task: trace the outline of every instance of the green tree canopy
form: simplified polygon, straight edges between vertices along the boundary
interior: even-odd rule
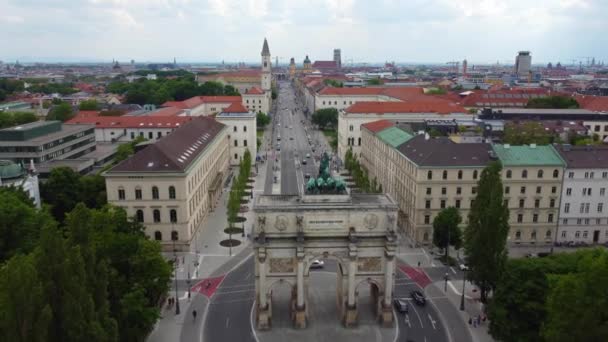
[[[526,107],[529,108],[541,108],[564,109],[574,109],[579,108],[579,104],[574,98],[566,96],[545,96],[547,97],[534,98],[529,100]]]
[[[98,100],[92,99],[91,100],[87,100],[80,102],[79,106],[79,110],[90,111],[94,111],[99,110],[99,106],[100,107],[97,101]]]
[[[462,218],[458,209],[454,207],[450,207],[440,211],[433,221],[433,244],[438,247],[445,249],[445,255],[447,260],[448,252],[448,245],[453,246],[457,249],[460,248],[462,241],[462,234],[459,225],[462,221]]]
[[[501,178],[502,167],[500,162],[493,162],[482,171],[477,188],[477,194],[468,216],[468,224],[464,232],[464,243],[465,253],[470,269],[467,277],[479,287],[482,302],[486,302],[488,292],[494,290],[504,267],[507,257],[506,241],[509,229],[508,219],[509,215],[508,207],[503,202],[503,188]]]
[[[28,123],[37,121],[38,119],[33,112],[0,112],[0,129],[3,128],[11,127]]]
[[[340,81],[332,79],[326,79],[322,82],[324,82],[324,84],[329,86],[336,87],[343,87],[343,83]]]
[[[337,127],[338,121],[338,110],[335,108],[323,108],[325,109],[320,109],[314,112],[312,116],[312,122],[316,124],[322,128],[333,128]]]
[[[542,124],[538,122],[529,121],[522,123],[506,123],[504,131],[503,142],[512,145],[527,145],[531,144],[544,145],[552,143],[554,139],[553,135],[545,130]]]
[[[256,114],[256,124],[258,128],[263,128],[268,124],[271,122],[270,117],[266,114],[260,111]]]
[[[64,122],[74,117],[74,115],[72,106],[68,102],[63,102],[59,104],[51,108],[51,109],[47,115],[46,120],[58,120]]]

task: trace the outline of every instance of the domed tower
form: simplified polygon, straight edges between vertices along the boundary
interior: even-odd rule
[[[311,71],[312,67],[311,62],[307,54],[305,60],[304,58],[303,68],[305,73],[307,73]]]

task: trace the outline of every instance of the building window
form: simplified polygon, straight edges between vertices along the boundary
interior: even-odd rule
[[[523,214],[518,214],[517,217],[517,221],[518,223],[522,223],[523,221]]]
[[[585,205],[585,203],[581,203],[580,205],[580,209],[579,211],[580,213],[584,213]]]
[[[361,146],[361,137],[359,137],[358,140],[358,146]]]
[[[235,160],[238,159],[238,153],[237,155],[235,152],[234,157]]]
[[[136,213],[136,218],[137,222],[143,223],[144,221],[144,215],[143,210],[137,210]]]
[[[565,203],[564,207],[564,211],[565,213],[569,213],[570,209],[570,203]]]
[[[523,178],[527,178],[527,170],[522,170],[521,177]]]
[[[539,199],[535,199],[535,208],[539,208],[540,206],[540,201]]]
[[[243,145],[244,143],[244,147],[247,147],[247,141],[245,138]]]
[[[585,179],[589,178],[589,172],[585,172],[584,177]]]
[[[151,140],[153,139],[153,132],[148,132],[148,139]]]
[[[426,224],[430,224],[430,215],[425,215],[424,218],[424,223]]]
[[[542,187],[538,186],[536,188],[536,193],[539,194],[541,193],[541,188]]]
[[[553,172],[553,178],[558,178],[559,176],[559,170],[555,169]]]
[[[431,201],[430,200],[426,200],[425,203],[425,207],[426,209],[430,209],[431,205]]]
[[[118,191],[118,199],[121,200],[125,200],[125,190],[123,188],[119,188]]]
[[[162,233],[159,231],[155,231],[155,240],[158,241],[162,241]]]
[[[472,189],[472,194],[476,194],[477,192],[477,187],[472,187],[471,191]]]
[[[527,193],[526,192],[526,187],[524,186],[523,185],[520,189],[520,193],[523,194]]]
[[[555,199],[551,198],[553,199],[550,199],[550,208],[554,208],[555,206]]]
[[[590,203],[585,203],[585,213],[589,213]]]
[[[568,224],[568,219],[563,219],[563,221],[562,221],[564,225]]]
[[[536,240],[537,236],[536,230],[535,232],[534,229],[531,233],[531,240]]]
[[[237,147],[238,147],[238,140],[235,139],[234,142],[234,146]]]
[[[602,172],[602,178],[608,178],[608,172]],[[606,127],[608,127],[607,125]],[[608,230],[607,231],[608,233]]]
[[[569,172],[568,174],[568,178],[574,178],[574,172]]]
[[[427,173],[427,178],[428,180],[432,180],[432,172],[430,169]]]
[[[456,208],[460,208],[461,206],[461,200],[456,200],[455,202],[455,206]]]
[[[533,214],[533,223],[537,223],[538,221],[538,214]]]
[[[136,188],[135,191],[135,198],[138,199],[142,199],[142,192],[141,188]]]
[[[442,179],[446,180],[447,178],[448,173],[447,172],[445,169],[442,174]]]
[[[462,188],[461,187],[457,187],[456,189],[456,193],[457,195],[461,195],[462,191]]]
[[[588,236],[588,231],[583,231],[583,238],[587,238]]]
[[[161,138],[162,136],[162,132],[158,131],[160,132],[157,132],[157,139]]]
[[[537,174],[537,178],[543,178],[544,173],[543,170],[538,170]]]
[[[562,231],[561,233],[561,237],[564,238],[568,237],[567,236],[567,232],[566,231]]]
[[[352,125],[349,126],[349,131],[353,132],[352,131],[354,130],[354,126]]]
[[[237,127],[235,126],[233,126],[233,132],[237,132]]]
[[[567,196],[571,196],[572,192],[572,189],[571,188],[567,188],[566,190],[566,194]]]
[[[130,132],[130,136],[131,140],[134,140],[135,138],[135,132]]]
[[[161,222],[161,217],[160,210],[156,209],[153,212],[153,219],[155,223],[157,223]]]
[[[554,215],[551,213],[549,214],[548,215],[548,222],[551,223],[553,222]]]
[[[576,239],[580,238],[580,231],[576,231],[575,234],[575,238],[578,238]]]
[[[446,207],[446,202],[445,200],[441,200],[440,204],[440,208],[443,209]]]
[[[158,187],[154,186],[152,188],[152,198],[155,199],[159,199],[159,192]]]
[[[510,192],[510,187],[508,186],[506,186],[504,192],[506,193],[504,194],[509,194]]]
[[[597,211],[598,213],[602,213],[603,211],[603,203],[598,203],[597,206]]]
[[[176,197],[176,191],[174,186],[170,186],[169,189],[169,198],[171,199],[175,199]]]
[[[474,208],[473,207],[475,203],[475,200],[470,200],[470,208]]]
[[[551,190],[552,194],[556,194],[557,193],[557,189],[556,186],[553,186]]]
[[[243,132],[247,132],[247,126],[243,126]]]
[[[179,239],[178,232],[174,230],[171,233],[171,240],[173,241],[177,241]]]
[[[600,196],[605,196],[605,188],[600,188]]]
[[[432,188],[428,187],[426,189],[426,193],[427,195],[431,195],[432,191]]]
[[[521,238],[521,231],[517,230],[519,231],[516,231],[515,238],[516,240],[520,240]]]
[[[458,179],[462,179],[463,172],[461,171],[463,170],[459,170],[458,173]]]
[[[429,235],[426,231],[423,236],[423,240],[426,241],[429,239]]]
[[[510,179],[512,176],[512,172],[511,170],[507,170],[506,173],[506,178]]]
[[[478,177],[478,171],[476,170],[474,170],[473,175],[473,179],[477,179]]]
[[[525,199],[520,199],[519,202],[519,208],[524,208],[525,203]]]
[[[442,187],[441,193],[443,194],[441,195],[446,195],[447,193],[447,189],[446,187]]]
[[[176,223],[177,221],[177,213],[175,209],[171,209],[170,212],[170,220],[172,223]]]
[[[503,202],[503,206],[507,208],[508,208],[509,204],[509,199],[504,199]]]

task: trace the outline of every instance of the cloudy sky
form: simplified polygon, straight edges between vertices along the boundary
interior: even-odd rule
[[[343,62],[432,62],[441,63],[466,58],[470,61],[512,63],[517,50],[532,50],[533,62],[563,61],[589,56],[608,62],[608,0],[0,0],[0,60],[49,61],[63,60],[76,61],[105,60],[168,61],[176,57],[178,61],[258,61],[263,38],[267,36],[273,57],[278,56],[283,64],[294,56],[299,64],[307,53],[312,60],[332,59],[332,48],[341,48]]]

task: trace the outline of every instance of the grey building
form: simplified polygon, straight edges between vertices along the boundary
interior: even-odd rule
[[[341,68],[341,49],[334,49],[333,54],[333,59],[336,64],[337,69],[338,68]]]
[[[59,121],[39,121],[30,123],[0,130],[0,159],[11,160],[17,163],[28,164],[31,160],[37,164],[47,162],[52,160],[73,159],[81,157],[96,150],[95,136],[95,126],[86,124],[80,125],[64,125]]]
[[[531,69],[531,56],[529,51],[519,51],[518,55],[516,57],[514,71],[517,75],[523,76],[527,76]]]

